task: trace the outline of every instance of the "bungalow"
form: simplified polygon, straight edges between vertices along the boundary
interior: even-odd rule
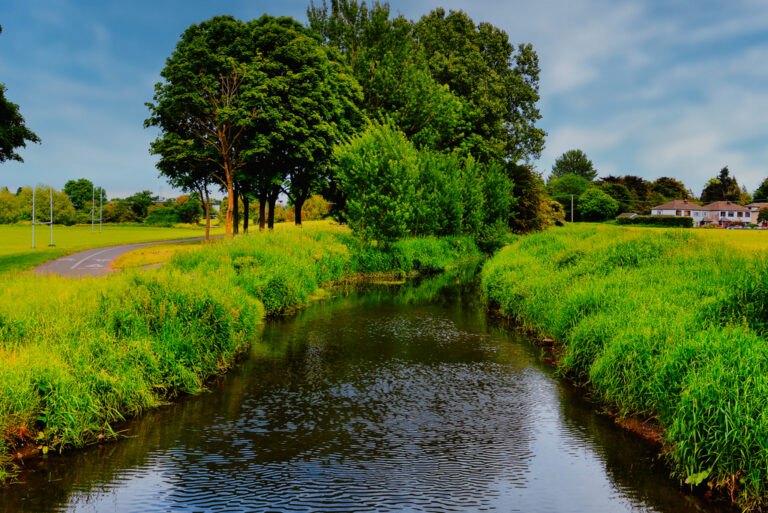
[[[652,208],[651,215],[681,216],[693,218],[693,224],[698,227],[707,224],[718,223],[716,224],[726,225],[737,222],[747,223],[752,222],[752,214],[750,209],[729,201],[716,202],[705,206],[698,205],[687,200],[675,200]]]

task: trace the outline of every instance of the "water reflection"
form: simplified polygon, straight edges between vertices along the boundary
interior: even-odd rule
[[[190,398],[127,425],[130,439],[30,465],[22,477],[27,482],[0,491],[1,511],[303,511],[560,511],[717,511],[711,506],[680,491],[654,459],[653,451],[597,414],[571,388],[553,377],[533,347],[513,332],[493,325],[479,308],[471,278],[447,275],[402,286],[370,286],[363,291],[337,290],[338,298],[316,305],[289,320],[269,324],[264,331],[264,343],[254,348],[253,356],[201,397]]]

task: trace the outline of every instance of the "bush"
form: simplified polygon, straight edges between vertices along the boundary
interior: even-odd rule
[[[592,187],[585,192],[579,197],[577,209],[581,218],[586,221],[603,221],[613,217],[617,214],[619,206],[618,202],[600,189]]]
[[[620,217],[616,219],[616,223],[620,225],[639,225],[650,226],[673,227],[693,228],[693,219],[689,217],[665,216],[637,216],[632,218],[626,217]]]

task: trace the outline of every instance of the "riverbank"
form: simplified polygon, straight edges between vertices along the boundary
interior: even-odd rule
[[[284,315],[307,304],[323,288],[368,274],[385,273],[437,272],[480,255],[470,238],[423,238],[402,240],[386,251],[372,247],[362,248],[345,227],[323,225],[236,238],[178,253],[162,268],[80,280],[26,275],[0,276],[0,375],[0,453],[4,455],[0,479],[8,478],[12,469],[9,456],[24,446],[30,453],[54,451],[81,446],[113,436],[112,425],[183,394],[200,393],[208,379],[227,370],[250,345],[256,342],[265,317]]]
[[[676,476],[687,482],[717,488],[744,509],[756,509],[767,504],[768,488],[768,418],[765,407],[768,401],[768,349],[765,320],[768,316],[768,260],[765,252],[739,248],[708,239],[706,234],[675,230],[643,230],[604,226],[577,225],[523,237],[495,255],[482,269],[483,293],[505,316],[516,318],[563,347],[557,363],[562,373],[573,380],[590,385],[593,395],[625,416],[637,415],[657,420],[663,432],[665,454]]]

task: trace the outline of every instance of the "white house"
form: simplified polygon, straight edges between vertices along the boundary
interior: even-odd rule
[[[703,206],[684,200],[675,200],[652,208],[651,215],[657,215],[691,217],[693,221],[694,226],[701,226],[705,224],[717,223],[723,225],[728,225],[736,222],[747,223],[752,222],[752,212],[747,208],[729,201],[722,201]]]

